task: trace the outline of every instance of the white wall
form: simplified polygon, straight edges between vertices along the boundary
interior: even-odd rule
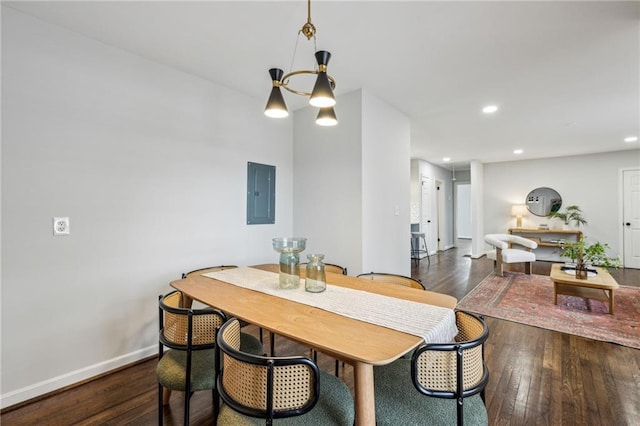
[[[512,204],[524,204],[527,193],[538,187],[550,187],[558,191],[562,198],[562,208],[574,204],[581,208],[589,224],[581,228],[588,240],[606,242],[611,246],[610,255],[619,256],[620,238],[619,231],[620,213],[619,168],[640,166],[640,150],[628,150],[616,152],[568,157],[484,164],[484,233],[504,232],[509,228],[515,227],[515,218],[510,216],[510,209]],[[537,228],[540,223],[546,223],[552,228],[560,228],[562,224],[557,219],[551,220],[547,218],[530,215],[523,218],[523,226]]]
[[[140,58],[3,7],[2,28],[2,402],[3,407],[133,361],[157,351],[157,295],[170,291],[169,282],[188,270],[220,263],[251,264],[276,261],[278,255],[271,249],[271,237],[292,233],[292,120],[275,122],[262,116],[264,99],[258,100]],[[277,166],[276,225],[246,225],[246,169],[248,160]],[[53,216],[70,216],[71,236],[52,236]]]
[[[362,91],[363,103],[362,177],[363,229],[362,233],[363,255],[363,272],[387,272],[410,276],[411,269],[410,247],[410,123],[406,116],[369,92]]]
[[[323,127],[315,124],[317,109],[309,107],[295,112],[294,139],[294,228],[296,236],[307,237],[307,249],[301,254],[301,261],[306,261],[306,255],[310,253],[325,253],[325,262],[337,264],[347,268],[352,275],[362,268],[362,175],[361,171],[362,153],[362,102],[360,90],[339,97],[336,112],[340,124],[333,127]]]
[[[409,236],[409,194],[410,190],[409,169],[409,123],[405,116],[366,91],[358,90],[339,97],[336,112],[340,123],[332,128],[324,128],[314,124],[317,108],[306,108],[295,113],[294,138],[294,230],[296,235],[308,238],[307,250],[302,253],[320,252],[325,254],[325,261],[347,267],[350,275],[356,275],[363,272],[378,271],[410,275]]]

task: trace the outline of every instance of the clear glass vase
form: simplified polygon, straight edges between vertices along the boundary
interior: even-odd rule
[[[326,290],[326,281],[325,266],[323,262],[324,256],[323,254],[309,254],[307,257],[309,261],[306,266],[305,290],[309,292],[318,293]]]
[[[300,282],[299,253],[305,249],[306,243],[306,238],[273,238],[273,249],[280,253],[279,266],[279,288],[288,289],[299,288]]]

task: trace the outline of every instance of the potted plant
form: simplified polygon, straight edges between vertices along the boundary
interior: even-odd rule
[[[582,239],[576,242],[561,241],[560,246],[563,250],[561,256],[570,258],[575,264],[576,278],[583,279],[587,279],[588,266],[598,266],[606,268],[615,268],[619,267],[621,263],[619,258],[613,258],[608,256],[606,251],[609,247],[607,243],[596,242],[592,244],[587,244],[586,239]]]
[[[566,207],[564,212],[558,211],[553,211],[546,216],[549,218],[557,218],[563,221],[566,226],[569,226],[569,224],[573,224],[577,229],[582,225],[587,225],[587,220],[583,215],[581,209],[576,205],[571,205]]]

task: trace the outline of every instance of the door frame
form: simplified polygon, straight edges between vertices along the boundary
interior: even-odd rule
[[[618,242],[619,240],[618,252],[623,263],[623,267],[627,267],[624,263],[625,258],[624,241],[624,172],[629,171],[640,171],[640,167],[627,167],[623,168],[619,168],[618,201],[619,208],[618,209]]]
[[[435,180],[436,196],[436,205],[437,209],[436,214],[437,240],[436,252],[439,251],[444,251],[446,248],[445,244],[446,228],[446,221],[442,219],[445,217],[446,213],[445,209],[446,205],[445,200],[445,194],[444,181],[440,180]]]
[[[438,196],[437,184],[438,182],[435,177],[424,174],[420,176],[421,190],[420,189],[421,202],[421,232],[425,232],[425,238],[429,255],[437,253],[440,244],[438,240],[440,231],[439,226]],[[425,212],[424,187],[427,190],[428,212]],[[428,222],[422,221],[426,217]]]

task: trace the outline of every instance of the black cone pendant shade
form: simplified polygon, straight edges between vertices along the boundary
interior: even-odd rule
[[[327,75],[327,65],[331,56],[330,52],[326,51],[318,51],[315,55],[319,68],[317,77],[309,102],[310,105],[321,108],[333,107],[336,103],[331,84]]]
[[[316,119],[316,124],[323,126],[333,126],[337,125],[337,119],[334,108],[330,107],[326,108],[322,108],[320,109]]]
[[[307,0],[307,21],[298,32],[298,36],[294,50],[289,71],[285,74],[282,69],[274,68],[268,70],[272,80],[272,89],[264,112],[266,116],[277,118],[287,117],[289,115],[281,89],[284,89],[291,93],[305,97],[310,105],[320,109],[316,119],[316,124],[324,126],[332,126],[337,124],[336,114],[333,108],[336,104],[336,100],[333,91],[336,87],[336,80],[327,73],[327,66],[332,54],[327,51],[316,51],[316,28],[311,19],[311,0]],[[312,41],[318,67],[313,69],[303,69],[293,70],[299,38],[304,38],[308,41]],[[308,86],[309,81],[297,77],[301,76],[317,76],[312,90]]]
[[[269,71],[273,84],[272,90],[265,108],[264,114],[269,117],[276,118],[283,118],[288,116],[288,111],[280,87],[281,80],[284,73],[282,69],[272,68]]]

